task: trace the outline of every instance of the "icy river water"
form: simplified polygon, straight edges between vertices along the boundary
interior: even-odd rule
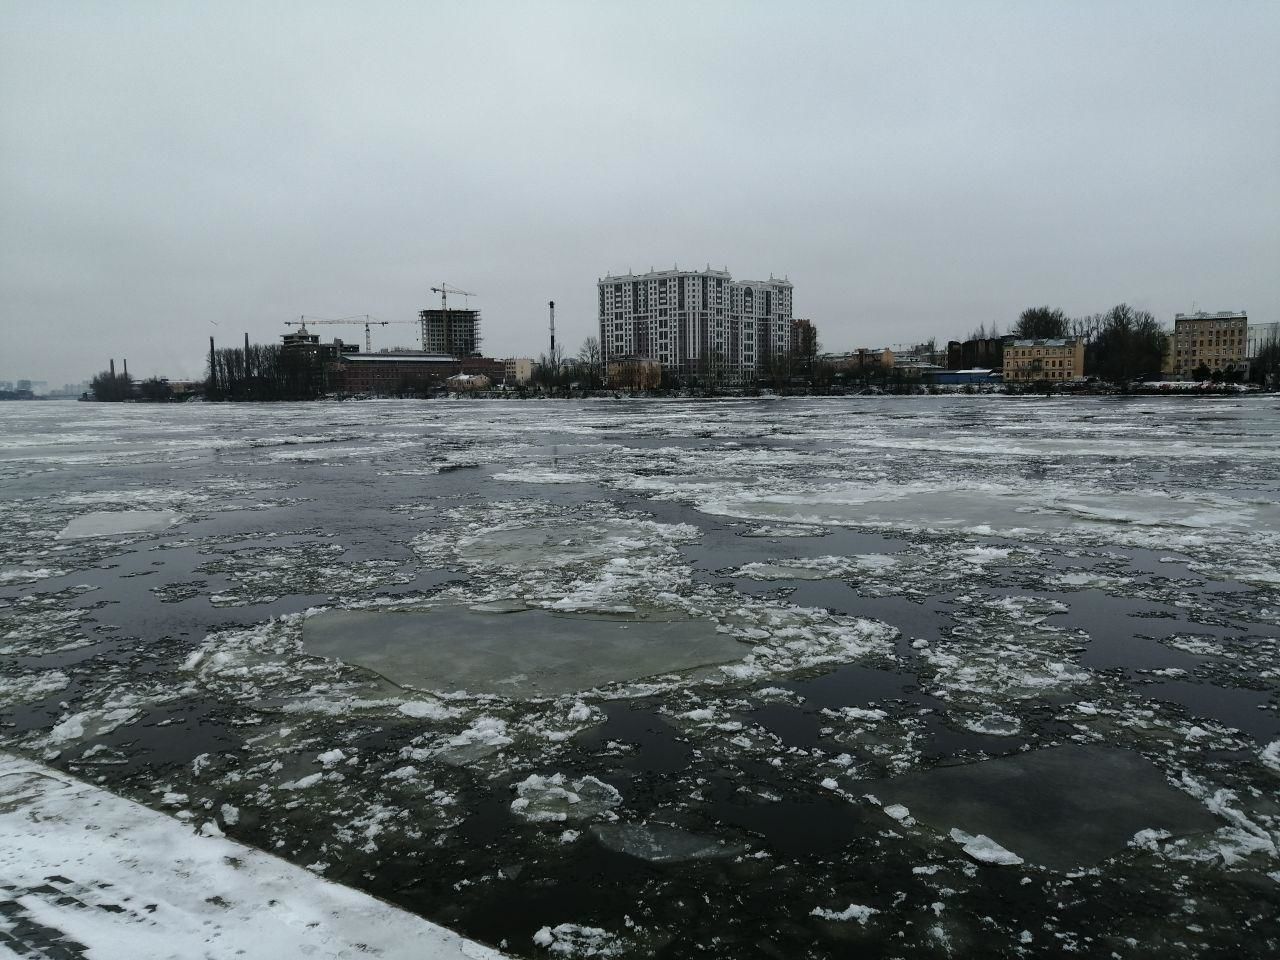
[[[926,397],[805,400],[523,402],[401,401],[261,406],[0,403],[0,748],[43,762],[189,822],[192,833],[219,831],[521,957],[1264,957],[1280,955],[1280,409],[1276,398],[1161,400]]]

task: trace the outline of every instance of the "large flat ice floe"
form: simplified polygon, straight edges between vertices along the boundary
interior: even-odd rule
[[[333,958],[381,957],[387,960],[501,960],[503,954],[357,891],[320,879],[303,869],[218,835],[214,824],[197,834],[189,825],[35,763],[0,753],[0,886],[4,889],[6,932],[17,942],[0,943],[26,956],[79,956],[75,943],[90,957],[127,957],[133,960],[235,956]]]
[[[455,604],[420,613],[332,610],[307,619],[302,638],[307,653],[339,659],[375,672],[396,684],[445,693],[463,691],[521,699],[553,697],[606,685],[718,665],[742,659],[751,648],[716,630],[713,622],[702,620],[613,619],[553,614],[541,609],[491,614]]]
[[[1150,762],[1130,750],[1072,744],[980,762],[940,767],[875,783],[874,793],[886,806],[886,813],[903,822],[894,807],[906,807],[911,816],[956,839],[972,857],[986,863],[1013,863],[1025,860],[1060,871],[1091,864],[1124,851],[1129,839],[1143,830],[1158,828],[1173,836],[1207,832],[1223,825],[1199,801],[1170,785]]]
[[[162,510],[125,510],[92,512],[78,516],[69,521],[56,535],[56,540],[69,540],[160,532],[179,522],[181,517],[172,511]]]

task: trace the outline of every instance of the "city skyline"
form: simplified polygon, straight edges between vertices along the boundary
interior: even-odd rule
[[[127,356],[134,375],[201,376],[207,340],[275,342],[299,314],[414,321],[443,281],[476,292],[489,356],[536,356],[546,348],[546,301],[556,300],[558,337],[570,353],[597,330],[595,279],[611,274],[711,264],[743,277],[788,276],[798,291],[793,315],[814,319],[826,350],[962,336],[981,324],[1008,329],[1023,308],[1045,302],[1080,315],[1125,301],[1171,325],[1177,312],[1245,309],[1256,323],[1280,319],[1280,129],[1279,10],[1272,4],[865,6],[810,4],[788,12],[762,5],[627,8],[493,5],[440,10],[393,4],[357,9],[162,8],[128,2],[100,9],[16,3],[0,14],[0,309],[11,336],[0,378],[74,382]],[[375,329],[375,346],[413,343],[408,326]],[[353,341],[362,331],[326,330]]]

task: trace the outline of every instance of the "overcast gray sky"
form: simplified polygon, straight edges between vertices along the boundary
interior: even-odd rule
[[[595,328],[595,280],[606,272],[725,265],[738,277],[790,276],[797,314],[814,318],[826,349],[962,336],[981,323],[1007,328],[1023,306],[1048,303],[1082,314],[1128,300],[1170,323],[1177,310],[1244,308],[1259,322],[1280,317],[1280,2],[614,3],[134,3],[0,2],[0,377],[77,381],[127,355],[132,374],[201,375],[208,337],[273,341],[298,314],[412,320],[442,279],[480,294],[486,354],[533,355],[545,348],[547,299],[557,300],[559,331],[572,350]],[[374,346],[412,343],[412,326],[377,329]],[[350,341],[359,330],[328,328]]]

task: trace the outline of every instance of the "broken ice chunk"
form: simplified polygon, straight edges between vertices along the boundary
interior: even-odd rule
[[[715,838],[703,836],[673,827],[659,824],[645,825],[608,823],[593,826],[590,831],[606,849],[655,863],[666,863],[736,856],[748,851],[744,845],[723,843]]]
[[[512,812],[523,819],[533,822],[562,822],[568,820],[589,820],[612,815],[612,808],[621,804],[622,797],[614,787],[590,775],[570,781],[561,773],[546,777],[534,774],[515,786],[519,797],[510,804]]]
[[[953,827],[950,832],[951,839],[960,844],[967,855],[980,862],[996,865],[1019,865],[1023,863],[1023,859],[985,835],[972,835]]]
[[[845,922],[853,920],[864,926],[871,917],[880,911],[868,906],[850,903],[845,909],[838,911],[817,907],[812,910],[810,915],[835,922]]]

